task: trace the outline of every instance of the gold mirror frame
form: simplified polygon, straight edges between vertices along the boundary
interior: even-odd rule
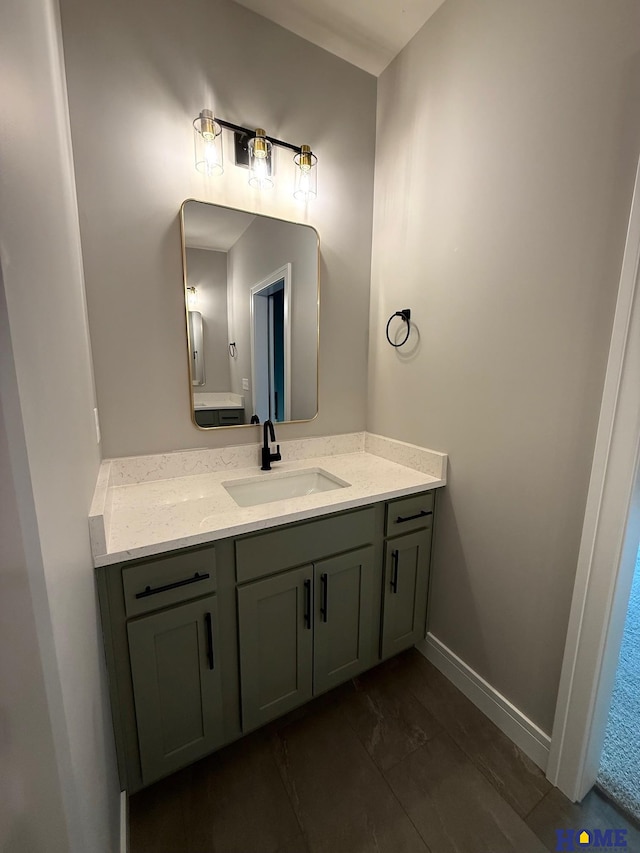
[[[242,424],[202,426],[196,422],[195,396],[192,369],[192,345],[189,321],[187,264],[187,252],[185,222],[185,206],[190,203],[197,203],[272,220],[278,222],[283,222],[293,225],[299,225],[310,229],[315,233],[316,239],[317,264],[316,311],[316,374],[315,378],[316,396],[316,413],[310,418],[277,421],[275,425],[291,423],[309,423],[318,417],[319,409],[319,369],[320,347],[320,238],[317,229],[309,224],[267,215],[253,211],[241,209],[193,198],[188,198],[181,204],[179,214],[183,279],[183,296],[185,315],[187,371],[190,393],[190,400],[191,420],[196,429],[206,432],[211,430],[249,428],[262,425],[249,423]]]

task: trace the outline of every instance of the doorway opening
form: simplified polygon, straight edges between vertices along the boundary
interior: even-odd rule
[[[611,707],[609,713],[597,781],[597,785],[624,811],[640,823],[640,718],[640,547],[637,553],[635,569],[616,674]]]
[[[629,220],[588,493],[572,603],[546,776],[573,802],[580,802],[597,781],[637,556],[640,537],[640,165],[639,161]]]

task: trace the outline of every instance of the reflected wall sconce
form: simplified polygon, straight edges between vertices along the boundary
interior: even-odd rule
[[[192,287],[187,287],[187,306],[189,311],[195,310],[198,306],[198,301],[197,290],[195,286],[190,286]]]
[[[223,128],[233,132],[235,165],[249,169],[249,185],[261,189],[268,189],[274,185],[274,146],[287,149],[294,152],[295,175],[294,198],[306,201],[317,197],[317,159],[308,145],[299,146],[267,136],[265,130],[261,128],[253,130],[223,120],[214,116],[211,110],[203,109],[193,123],[194,131],[195,161],[196,169],[206,175],[211,176],[222,174],[224,170],[222,135]]]

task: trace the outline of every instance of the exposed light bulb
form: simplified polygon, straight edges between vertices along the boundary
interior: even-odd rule
[[[205,154],[206,174],[210,175],[215,174],[217,169],[220,167],[218,147],[212,139],[206,141],[205,148]]]
[[[211,110],[203,109],[193,123],[194,129],[195,164],[197,170],[209,177],[222,174],[224,170],[221,134],[223,128],[216,122]]]
[[[187,288],[187,306],[189,311],[197,309],[198,301],[197,292],[196,288],[192,286]]]
[[[307,170],[302,170],[302,173],[299,179],[298,184],[298,192],[306,196],[309,192],[310,186],[310,176]]]
[[[302,145],[299,153],[294,156],[294,162],[297,168],[295,178],[294,197],[305,202],[317,196],[317,159],[308,145]]]
[[[254,187],[262,189],[266,189],[273,186],[273,168],[272,145],[271,141],[266,138],[266,134],[263,129],[257,128],[255,137],[249,140],[248,146],[250,173],[249,184]]]

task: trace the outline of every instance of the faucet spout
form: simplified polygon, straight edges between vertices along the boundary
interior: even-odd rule
[[[273,422],[268,418],[263,425],[263,446],[261,450],[261,457],[262,461],[261,470],[266,471],[271,470],[271,461],[281,461],[280,447],[277,445],[275,454],[270,451],[269,438],[273,443],[276,440]]]
[[[263,446],[268,448],[269,444],[269,436],[271,441],[271,442],[275,442],[275,431],[274,426],[271,420],[267,419],[263,425],[263,431],[264,441]]]

